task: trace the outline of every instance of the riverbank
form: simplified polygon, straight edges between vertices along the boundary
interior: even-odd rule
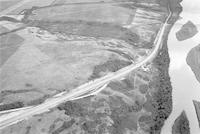
[[[170,60],[168,52],[168,45],[167,43],[169,34],[171,29],[175,23],[179,18],[179,14],[181,13],[182,9],[180,4],[181,0],[176,1],[172,1],[170,0],[168,4],[170,4],[170,7],[169,7],[172,12],[172,15],[170,21],[168,21],[169,25],[168,29],[166,30],[164,35],[162,49],[161,47],[160,51],[157,56],[154,60],[153,62],[158,70],[159,71],[159,75],[158,80],[159,81],[157,86],[158,88],[157,92],[154,95],[154,100],[152,103],[154,107],[156,112],[153,113],[153,116],[154,124],[151,128],[151,134],[159,134],[161,133],[161,129],[163,126],[166,119],[168,118],[172,111],[172,87],[169,75],[169,68]]]
[[[198,0],[192,3],[190,1],[184,0],[181,4],[183,7],[183,12],[181,12],[180,16],[182,19],[177,20],[177,21],[172,28],[168,38],[168,46],[170,59],[169,74],[170,76],[173,89],[172,91],[173,103],[173,108],[172,112],[166,121],[165,124],[162,129],[162,134],[167,134],[171,133],[172,125],[177,117],[178,117],[184,109],[188,117],[188,119],[190,123],[190,129],[192,134],[199,134],[199,129],[194,107],[192,101],[193,99],[198,100],[200,99],[199,92],[200,94],[199,88],[199,84],[187,63],[186,62],[186,58],[189,51],[199,43],[199,34],[196,35],[192,38],[181,42],[177,40],[175,35],[177,31],[181,28],[180,24],[184,24],[190,20],[191,21],[195,24],[200,24],[199,21],[195,21],[198,16],[194,16],[197,15],[192,13],[194,9],[195,11],[195,7],[194,5],[199,2]],[[191,17],[188,16],[189,12]],[[187,8],[190,7],[189,9]]]

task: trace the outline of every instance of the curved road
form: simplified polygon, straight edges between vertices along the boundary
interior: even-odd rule
[[[43,103],[34,107],[33,107],[26,109],[18,110],[18,111],[7,114],[0,117],[0,129],[4,128],[10,125],[26,119],[34,115],[36,115],[47,111],[52,108],[53,108],[62,103],[68,101],[82,98],[96,94],[104,89],[109,82],[120,78],[125,76],[129,73],[154,59],[162,45],[163,36],[165,32],[165,30],[168,26],[169,24],[167,23],[170,18],[172,14],[170,11],[170,14],[162,25],[155,39],[154,43],[155,47],[151,54],[145,59],[140,62],[136,64],[133,64],[121,69],[118,71],[107,75],[98,79],[91,81],[76,88],[70,92],[64,92],[54,96]]]

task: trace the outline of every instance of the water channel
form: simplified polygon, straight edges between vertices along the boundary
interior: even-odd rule
[[[200,43],[200,0],[182,0],[184,1],[180,4],[183,6],[183,12],[179,15],[183,18],[179,20],[178,20],[172,28],[168,39],[168,45],[170,60],[170,65],[169,72],[171,79],[173,90],[172,97],[173,95],[173,110],[171,114],[165,123],[161,134],[171,134],[171,132],[172,126],[176,118],[180,115],[183,110],[185,110],[190,123],[190,128],[191,134],[200,134],[200,129],[198,125],[198,122],[194,106],[192,100],[196,100],[200,101],[200,84],[195,77],[192,71],[186,62],[186,58],[189,51]],[[184,41],[178,41],[175,36],[176,32],[181,28],[181,26],[189,20],[193,22],[198,28],[199,33],[194,36],[194,37]]]

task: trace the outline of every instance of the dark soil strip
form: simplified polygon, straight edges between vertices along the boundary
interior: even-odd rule
[[[0,21],[5,21],[16,22],[14,23],[19,22],[20,22],[20,21],[14,18],[6,16],[2,16],[1,18],[0,16]]]
[[[0,105],[0,111],[9,110],[19,108],[24,107],[24,106],[23,102],[15,102],[8,104]]]
[[[17,28],[13,30],[7,32],[1,33],[0,32],[0,36],[6,35],[12,33],[16,32],[25,28],[26,28],[26,26],[22,26],[24,27]]]
[[[39,92],[42,93],[38,90],[36,89],[26,90],[28,89],[22,89],[20,90],[5,90],[0,92],[0,94],[4,95],[2,96],[13,94],[21,93],[34,92]]]

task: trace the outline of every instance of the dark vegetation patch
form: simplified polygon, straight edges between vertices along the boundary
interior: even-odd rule
[[[25,134],[29,134],[31,129],[31,126],[28,126],[27,125]]]
[[[131,130],[136,130],[137,128],[137,121],[135,120],[131,120],[126,116],[121,116],[121,117],[117,115],[115,117],[113,114],[112,119],[114,121],[114,125],[113,123],[111,130],[111,134],[124,134],[126,128],[130,129]]]
[[[12,94],[17,94],[20,93],[18,94],[23,93],[27,93],[31,91],[26,89],[22,89],[20,90],[4,90],[0,92],[3,96],[9,95]]]
[[[26,105],[31,105],[29,106],[36,105],[43,103],[46,99],[50,97],[50,95],[45,95],[37,99],[33,100],[29,102],[28,101]]]
[[[9,110],[19,108],[25,107],[24,106],[23,102],[14,102],[12,103],[1,105],[0,106],[0,111]]]
[[[95,134],[97,130],[96,131],[96,127],[98,124],[94,121],[87,121],[85,122],[81,125],[81,126],[83,130],[89,134]]]
[[[127,115],[135,110],[133,108],[132,106],[122,105],[118,108],[113,109],[111,116],[110,116],[114,123],[111,128],[111,130],[110,128],[112,134],[124,134],[124,132],[126,128],[132,130],[137,130],[137,120],[135,119],[130,118],[130,115]]]
[[[179,4],[183,1],[181,0],[158,0],[160,5],[167,8],[168,6],[169,8],[172,13],[172,15],[169,21],[167,22],[171,24],[172,24],[179,18],[179,14],[182,10],[182,6]]]
[[[135,57],[133,57],[130,53],[128,54],[124,53],[123,51],[111,49],[105,49],[107,50],[115,53],[127,59],[127,60],[131,60],[130,61],[135,59]],[[115,44],[115,46],[116,46],[116,45]]]
[[[69,101],[67,102],[62,104],[57,107],[59,110],[65,110],[65,114],[71,116],[85,116],[87,113],[86,109],[84,109],[80,104],[73,102]]]
[[[111,81],[108,85],[107,87],[109,87],[114,90],[117,91],[124,93],[125,93],[131,90],[134,90],[134,87],[133,82],[132,82],[127,79],[125,80],[118,82],[120,81]]]
[[[158,74],[159,74],[154,80],[156,79],[157,82],[153,83],[155,84],[150,86],[153,86],[156,90],[156,92],[153,92],[151,97],[148,93],[146,96],[147,100],[145,104],[144,103],[144,107],[147,111],[152,112],[152,120],[150,124],[150,128],[149,130],[150,134],[159,134],[163,125],[164,125],[164,121],[167,119],[170,114],[172,110],[172,89],[170,79],[168,72],[169,62],[170,62],[168,52],[167,45],[164,45],[153,62],[155,67],[158,69]]]
[[[124,133],[126,129],[133,130],[137,130],[137,124],[138,120],[131,114],[135,114],[141,111],[143,106],[138,103],[131,105],[126,103],[122,100],[119,98],[116,99],[110,99],[109,105],[111,108],[112,113],[111,113],[110,117],[113,121],[113,125],[110,128],[110,130],[111,134],[124,134]],[[118,105],[113,105],[114,102],[115,104],[115,101],[119,103]],[[115,97],[113,96],[109,96],[113,98]],[[119,101],[120,100],[122,101]]]
[[[33,87],[33,85],[29,83],[26,83],[25,86],[28,87]]]
[[[167,39],[169,38],[165,38],[163,43],[163,47],[162,48],[153,62],[155,67],[158,69],[158,77],[156,77],[156,82],[152,82],[155,84],[151,85],[151,86],[155,87],[155,91],[157,91],[153,93],[153,99],[152,97],[147,95],[147,101],[145,105],[144,106],[148,111],[152,112],[152,121],[151,125],[150,130],[149,129],[150,134],[159,134],[163,125],[164,125],[164,121],[167,119],[170,114],[172,110],[172,89],[170,79],[168,72],[169,64],[170,61],[168,53],[167,44]],[[170,20],[167,22],[173,25],[179,16],[179,14],[182,10],[180,3],[183,0],[167,0],[169,1],[160,0],[161,4],[163,4],[163,6],[168,7],[168,4],[170,9],[173,13]],[[167,32],[166,30],[165,37],[168,34],[170,29],[169,28]]]
[[[172,134],[190,134],[189,120],[188,120],[185,112],[184,110],[181,114],[175,121],[172,128]]]
[[[144,94],[148,91],[149,87],[147,84],[143,84],[139,86],[139,89],[140,93]]]
[[[20,22],[20,21],[14,18],[6,16],[2,16],[1,18],[0,16],[0,21],[5,21],[16,22],[14,23],[19,22]]]
[[[69,120],[71,121],[65,122],[63,123],[62,126],[57,129],[50,134],[59,134],[66,129],[70,128],[75,122],[75,120],[73,119]]]
[[[44,95],[39,91],[38,90],[33,88],[32,91],[26,89],[16,90],[5,90],[0,92],[0,94],[2,97],[3,100],[5,96],[16,94],[20,96],[25,96],[27,94],[36,93],[40,93],[37,95],[42,95],[41,97],[39,97],[35,99],[30,100],[25,102],[24,103],[25,106],[29,106],[41,104],[43,102],[48,98],[51,96],[49,95]]]
[[[148,92],[146,95],[146,101],[143,106],[145,110],[149,111],[150,112],[154,111],[155,109],[153,107],[152,103],[153,99],[152,101],[152,97]]]
[[[103,134],[103,133],[107,127],[108,126],[103,125],[102,118],[103,118],[108,115],[105,113],[107,112],[103,113],[97,113],[95,112],[96,108],[102,107],[102,106],[101,103],[102,103],[101,101],[89,102],[87,103],[92,103],[92,105],[90,104],[85,104],[79,101],[75,102],[67,102],[59,106],[58,107],[59,110],[65,110],[65,114],[69,115],[70,117],[74,117],[75,120],[79,118],[78,122],[80,122],[76,125],[80,125],[80,127],[86,132],[84,133],[91,134],[97,134],[95,133],[101,134],[100,131]],[[97,127],[101,125],[104,128]],[[97,106],[100,105],[101,105],[101,106]]]
[[[119,100],[118,103],[120,105],[112,105],[114,100],[109,98],[109,100],[98,98],[100,99],[94,99],[93,101],[89,102],[86,104],[81,100],[74,102],[68,102],[64,103],[57,108],[60,110],[65,110],[65,114],[66,114],[74,118],[74,119],[79,118],[81,119],[80,127],[88,134],[94,134],[98,133],[99,134],[103,134],[107,131],[108,131],[113,134],[123,134],[126,128],[132,130],[136,130],[137,128],[137,118],[132,117],[131,113],[132,114],[139,112],[142,108],[142,105],[136,105],[138,104],[132,105],[126,104],[123,100],[118,97],[117,100]],[[112,121],[113,119],[113,124],[109,125],[108,126],[107,118],[111,118]],[[101,112],[98,112],[98,108],[102,108]],[[108,106],[110,106],[108,108],[104,108]]]
[[[168,0],[169,2],[169,7],[173,14],[172,15],[171,20],[168,21],[171,22],[173,24],[178,18],[180,12],[182,12],[182,7],[180,3],[184,0]]]
[[[148,122],[152,120],[152,117],[148,115],[144,115],[140,117],[138,121],[141,122]]]
[[[91,80],[101,77],[100,73],[105,72],[115,72],[122,68],[127,66],[131,64],[131,62],[121,60],[115,59],[109,59],[109,60],[102,64],[98,65],[94,67],[93,72],[89,79],[90,80]]]
[[[117,101],[121,104],[120,105],[116,107],[116,106],[111,105],[112,103],[113,102],[109,102],[110,104],[111,109],[112,107],[112,112],[117,113],[115,114],[123,115],[128,113],[137,112],[141,111],[142,109],[142,105],[140,105],[136,100],[136,104],[131,105],[124,102],[120,97],[115,97],[120,101]]]
[[[152,117],[148,115],[142,115],[138,120],[138,121],[140,128],[147,132],[149,132],[152,121]]]

